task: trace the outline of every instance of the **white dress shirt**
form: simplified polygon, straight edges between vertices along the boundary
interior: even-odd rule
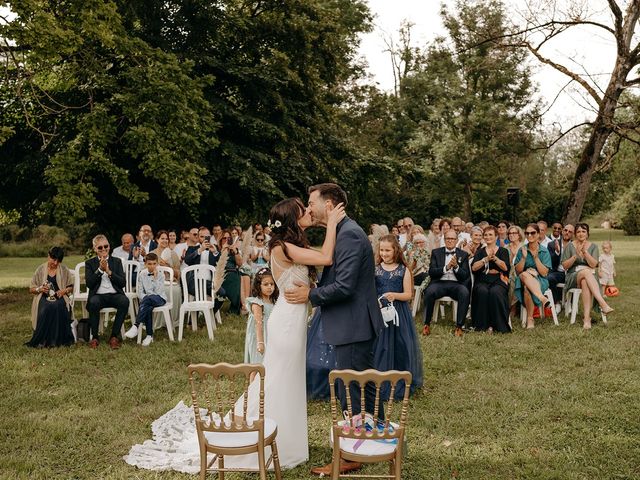
[[[452,269],[448,268],[448,265],[452,258],[456,255],[456,251],[449,252],[445,249],[445,262],[444,273],[440,280],[454,281],[458,281],[457,280],[456,274],[460,266],[458,266]]]
[[[110,278],[99,266],[97,272],[101,274],[101,282],[95,294],[110,294],[117,293],[116,289],[114,288]],[[107,257],[108,262],[109,257]]]

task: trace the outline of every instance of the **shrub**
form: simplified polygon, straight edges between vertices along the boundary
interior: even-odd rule
[[[626,199],[624,211],[621,217],[621,225],[627,235],[640,235],[640,180],[638,180],[630,187],[630,191],[625,195]]]

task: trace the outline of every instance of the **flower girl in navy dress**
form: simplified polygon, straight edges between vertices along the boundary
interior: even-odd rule
[[[398,325],[388,323],[378,336],[374,351],[374,360],[375,368],[381,371],[392,370],[409,371],[412,375],[412,382],[410,388],[410,395],[423,385],[422,356],[412,316],[408,303],[412,299],[413,289],[413,284],[410,270],[406,266],[399,242],[394,235],[387,235],[380,238],[378,249],[376,253],[376,266],[375,275],[377,294],[384,307],[391,301],[397,311],[399,320]],[[399,385],[395,393],[395,399],[402,399],[404,395],[404,386]],[[388,398],[389,392],[382,390],[381,394],[384,399]]]

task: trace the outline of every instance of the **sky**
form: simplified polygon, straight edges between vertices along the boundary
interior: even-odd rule
[[[421,46],[446,33],[439,14],[441,3],[446,4],[450,8],[454,6],[455,0],[368,0],[369,7],[374,15],[374,31],[361,37],[360,55],[368,62],[368,70],[381,89],[393,91],[393,76],[389,53],[384,51],[386,47],[383,39],[392,35],[397,39],[397,32],[402,20],[408,20],[415,25],[412,30],[412,40],[415,46]],[[557,41],[550,42],[543,51],[545,55],[563,64],[577,73],[586,71],[602,74],[597,77],[602,89],[606,88],[607,73],[611,72],[615,58],[615,43],[612,37],[597,28],[580,27],[574,27],[576,32],[566,32],[559,36]],[[559,93],[568,81],[568,77],[552,68],[532,59],[531,64],[534,68],[534,80],[539,86],[540,96],[545,103],[550,105],[558,94],[558,99],[544,117],[544,123],[548,125],[559,124],[564,130],[577,123],[595,118],[593,103],[585,97],[584,90],[575,83]],[[593,15],[602,22],[610,24],[608,8],[604,0],[589,0],[588,4]],[[518,18],[523,7],[524,0],[505,0],[510,15]]]
[[[437,36],[446,34],[439,13],[442,3],[452,8],[456,0],[367,0],[374,16],[374,30],[370,33],[362,35],[359,53],[368,63],[368,71],[380,88],[391,91],[393,87],[393,77],[390,58],[383,39],[392,36],[397,40],[397,30],[404,19],[413,23],[412,40],[416,46],[424,46]],[[546,46],[543,52],[546,56],[565,65],[576,72],[588,72],[598,74],[595,78],[604,89],[615,58],[615,43],[612,37],[597,28],[576,27],[570,32],[565,32]],[[550,67],[533,60],[531,64],[534,68],[534,81],[539,85],[540,97],[548,105],[553,104],[543,118],[545,124],[558,126],[564,130],[575,124],[595,118],[593,102],[585,95],[583,88],[574,84],[562,90],[569,78]],[[585,2],[594,18],[604,23],[611,24],[610,14],[605,0],[589,0]],[[504,0],[511,16],[518,18],[526,0]],[[561,6],[571,0],[556,0]],[[0,15],[6,15],[7,10],[0,7]]]

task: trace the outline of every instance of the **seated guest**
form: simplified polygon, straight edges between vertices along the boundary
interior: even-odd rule
[[[444,235],[452,228],[451,225],[451,220],[447,218],[442,218],[439,223],[440,237],[440,243],[438,247],[436,248],[444,247],[445,245]]]
[[[427,279],[431,253],[427,247],[427,238],[424,234],[418,233],[413,236],[413,248],[407,252],[407,259],[409,267],[413,276],[413,281],[415,286],[420,286]]]
[[[496,241],[497,245],[501,247],[506,247],[509,243],[508,233],[507,233],[510,226],[508,222],[503,220],[498,223],[497,228],[498,235]]]
[[[212,244],[218,246],[219,244],[220,237],[222,236],[223,230],[221,225],[219,224],[214,224],[211,231],[211,238],[210,240]]]
[[[143,347],[149,346],[153,341],[153,309],[166,304],[167,298],[165,290],[165,280],[164,275],[157,270],[159,257],[153,252],[149,252],[145,258],[145,268],[138,273],[137,290],[137,295],[140,302],[138,314],[134,324],[124,335],[128,338],[135,338],[138,334],[138,329],[141,323],[145,325],[146,329],[146,336],[142,342]]]
[[[34,330],[31,340],[25,345],[40,348],[72,345],[75,341],[71,328],[70,309],[71,305],[69,295],[73,292],[74,274],[66,267],[61,264],[64,257],[64,250],[59,247],[53,247],[49,250],[47,262],[39,266],[32,277],[29,292],[35,295],[32,303],[31,314],[32,326]]]
[[[429,232],[427,236],[427,247],[430,254],[433,249],[440,247],[440,237],[441,237],[439,224],[441,219],[435,218],[432,223]]]
[[[613,311],[601,294],[596,272],[599,262],[599,253],[597,245],[589,241],[589,226],[585,223],[577,223],[575,227],[575,238],[566,248],[562,255],[562,264],[566,271],[564,288],[566,292],[573,288],[580,288],[584,312],[583,329],[591,329],[591,319],[590,315],[594,300],[598,303],[603,314],[607,314]]]
[[[565,270],[561,262],[563,252],[573,239],[574,229],[573,225],[567,224],[561,231],[561,238],[552,240],[547,247],[551,260],[551,268],[547,277],[549,282],[549,289],[550,287],[558,310],[562,303],[562,289],[556,286],[561,283],[565,283]],[[554,226],[559,224],[555,222]]]
[[[157,248],[157,242],[154,242],[152,228],[148,225],[142,225],[139,230],[138,239],[134,244],[129,256],[129,260],[135,260],[142,263],[147,253]]]
[[[99,341],[99,330],[100,309],[110,307],[117,309],[110,337],[109,344],[112,349],[116,349],[120,347],[118,336],[129,308],[129,300],[124,292],[126,281],[122,262],[109,255],[110,246],[105,235],[96,235],[93,239],[93,248],[97,256],[88,259],[85,263],[85,275],[88,292],[87,310],[89,314],[90,327],[92,336],[90,347],[97,348]]]
[[[157,257],[157,262],[159,266],[167,267],[171,268],[173,272],[172,277],[174,281],[170,287],[173,291],[173,302],[170,316],[174,321],[178,318],[180,306],[179,298],[181,300],[180,274],[181,270],[180,267],[181,261],[177,254],[169,246],[169,233],[165,230],[160,230],[157,235],[158,248],[149,253],[154,253]],[[167,278],[166,280],[171,280]]]
[[[177,238],[176,231],[174,230],[170,230],[169,232],[168,230],[169,242],[169,249],[174,250],[177,244]]]
[[[465,251],[455,247],[459,237],[452,228],[443,235],[447,246],[433,250],[430,263],[429,272],[430,282],[424,293],[425,315],[424,320],[423,335],[430,335],[430,324],[436,299],[447,295],[458,302],[455,335],[462,336],[462,329],[468,308],[470,296],[470,277],[468,255]]]
[[[226,249],[229,253],[226,265],[224,266],[225,270],[225,277],[221,289],[224,290],[224,296],[230,300],[230,306],[229,313],[240,314],[241,309],[240,274],[239,268],[243,263],[242,257],[236,245],[232,244],[232,236],[230,230],[224,230],[219,242],[219,247],[222,254]]]
[[[251,247],[250,254],[250,259],[252,271],[254,274],[261,269],[268,268],[270,259],[269,251],[265,244],[265,236],[263,232],[259,232],[255,235],[254,240],[255,244]]]
[[[548,250],[539,244],[540,230],[537,223],[529,223],[525,230],[525,236],[529,242],[518,251],[515,261],[515,268],[518,275],[515,286],[515,294],[521,304],[525,305],[527,316],[527,329],[534,329],[533,311],[535,306],[551,307],[550,303],[544,294],[548,288],[547,276],[551,265],[551,261]]]
[[[183,241],[175,247],[174,251],[180,260],[180,269],[182,270],[188,266],[185,262],[185,258],[188,248],[198,245],[198,239],[199,241],[198,233],[199,231],[197,227],[193,227],[188,231],[184,232],[187,234],[183,236]]]
[[[552,241],[557,240],[561,240],[562,238],[562,231],[564,227],[562,223],[560,222],[554,222],[552,225],[552,233],[550,237],[551,242]]]
[[[509,274],[510,268],[509,253],[505,248],[496,246],[497,229],[491,225],[485,228],[483,236],[486,247],[481,247],[476,253],[472,261],[472,270],[475,274],[475,278],[471,306],[471,313],[474,329],[482,331],[489,330],[504,333],[510,332],[508,295],[509,285]]]
[[[509,253],[510,257],[509,293],[509,302],[510,314],[512,317],[515,315],[518,299],[515,294],[515,287],[517,276],[515,265],[515,260],[524,242],[524,233],[520,226],[515,225],[511,225],[508,230],[509,242],[506,247]]]
[[[130,256],[131,252],[132,244],[133,246],[134,240],[133,235],[129,233],[125,233],[121,238],[121,246],[116,247],[111,254],[115,257],[119,258],[122,260],[128,260]]]
[[[466,224],[462,220],[460,217],[454,217],[451,222],[451,227],[455,230],[458,235],[458,247],[462,248],[463,243],[465,245],[469,243],[471,239],[470,235],[465,231]]]
[[[466,251],[469,255],[470,259],[477,253],[479,249],[483,247],[483,233],[482,229],[478,226],[474,226],[471,231],[471,241],[467,242],[465,239],[460,246],[460,248]]]
[[[540,245],[546,248],[549,242],[551,241],[547,234],[548,225],[546,221],[540,219],[537,223],[538,226],[540,231],[539,237],[539,241]]]
[[[189,266],[200,264],[207,264],[215,267],[219,259],[220,255],[216,247],[211,243],[213,239],[208,228],[201,226],[198,230],[198,235],[199,243],[193,246],[189,246],[186,253],[184,262]],[[195,295],[195,282],[193,273],[189,272],[187,276],[187,288],[190,295]],[[207,292],[210,292],[213,278],[209,275],[209,278],[205,278]]]

